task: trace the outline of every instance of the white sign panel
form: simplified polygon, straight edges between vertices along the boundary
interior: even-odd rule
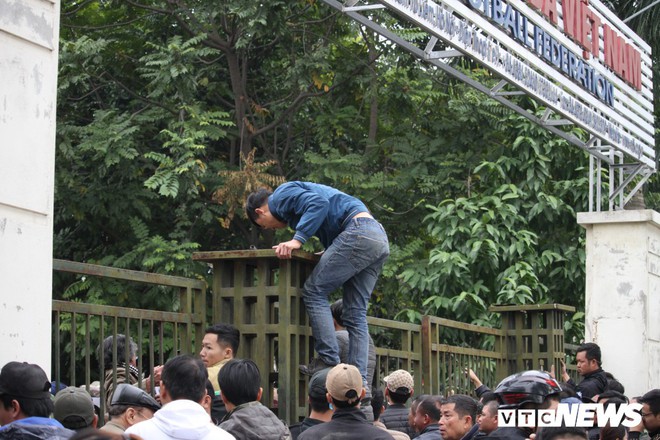
[[[379,0],[382,4],[452,47],[478,61],[510,83],[534,97],[548,107],[616,149],[655,171],[654,137],[650,48],[624,24],[596,0],[495,0],[435,1],[425,0]]]

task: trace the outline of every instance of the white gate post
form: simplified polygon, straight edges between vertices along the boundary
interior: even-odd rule
[[[638,396],[651,389],[660,387],[660,214],[652,210],[623,211],[579,213],[576,221],[586,229],[586,319],[585,338],[587,342],[595,342],[601,347],[604,370],[612,373],[625,387],[627,396]]]

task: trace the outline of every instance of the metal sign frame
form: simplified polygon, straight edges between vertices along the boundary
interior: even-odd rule
[[[489,0],[516,11],[516,18],[524,16],[525,24],[516,40],[511,28],[507,29],[458,0],[381,0],[368,4],[350,0],[343,4],[335,0],[321,1],[432,65],[469,85],[590,154],[589,180],[590,186],[589,211],[601,211],[602,165],[609,166],[608,209],[622,209],[657,169],[655,154],[652,81],[650,47],[602,4],[597,0],[589,0],[589,12],[614,31],[622,46],[639,54],[639,88],[615,74],[603,61],[606,56],[605,30],[601,29],[598,41],[592,43],[601,50],[589,57],[583,47],[563,33],[563,28],[553,23],[522,0]],[[588,90],[548,61],[537,49],[521,43],[525,40],[540,37],[557,48],[555,53],[570,53],[574,60],[579,58],[581,67],[591,72],[592,81],[598,80],[600,85],[609,84],[611,88],[610,102],[604,102],[593,90],[604,91],[603,87]],[[501,79],[495,87],[483,84],[451,66],[447,61],[456,56],[466,56],[484,66]],[[392,22],[382,18],[396,16],[409,26],[414,25],[428,34],[428,40],[424,48],[406,40],[382,23]],[[508,96],[527,94],[547,109],[541,118],[512,101]],[[590,134],[586,143],[563,128],[576,125]],[[556,1],[557,7],[561,14],[561,1]],[[572,55],[585,53],[584,58]]]

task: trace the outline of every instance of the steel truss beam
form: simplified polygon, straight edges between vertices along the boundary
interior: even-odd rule
[[[609,167],[609,209],[622,209],[625,205],[650,177],[655,172],[643,163],[634,163],[624,164],[622,154],[612,147],[602,145],[600,138],[594,136],[586,142],[557,127],[575,125],[571,121],[562,118],[550,119],[554,113],[552,109],[547,109],[541,118],[509,100],[507,96],[523,95],[527,93],[517,88],[503,78],[495,87],[490,87],[475,80],[447,63],[450,58],[463,55],[459,50],[449,49],[438,51],[434,50],[439,40],[436,36],[431,36],[425,48],[420,48],[405,40],[394,32],[360,13],[386,8],[386,6],[379,3],[374,3],[357,6],[358,0],[348,0],[345,5],[336,0],[321,0],[326,4],[387,39],[395,43],[418,58],[427,62],[444,72],[480,91],[491,98],[570,143],[584,150],[590,155],[589,170],[589,210],[601,211],[602,163]],[[620,203],[614,203],[618,197]]]

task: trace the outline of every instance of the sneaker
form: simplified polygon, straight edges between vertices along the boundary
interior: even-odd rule
[[[329,365],[319,358],[313,358],[311,362],[307,365],[299,365],[299,369],[300,373],[304,375],[311,376],[317,372],[329,368],[331,368],[335,365]]]

